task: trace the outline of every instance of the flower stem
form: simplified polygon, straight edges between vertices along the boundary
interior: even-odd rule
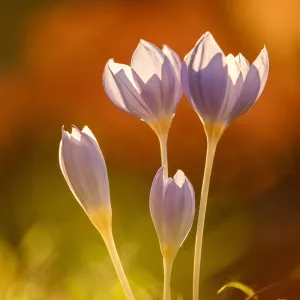
[[[203,235],[205,219],[208,195],[211,175],[216,148],[219,139],[214,137],[210,138],[207,134],[207,146],[206,159],[203,179],[201,192],[199,212],[198,217],[196,237],[194,258],[193,289],[193,300],[199,300],[199,288],[200,270],[201,258],[203,239]]]
[[[130,287],[124,271],[117,251],[112,232],[111,228],[102,231],[101,233],[113,264],[121,284],[125,295],[128,300],[134,300],[134,297]]]
[[[168,177],[168,161],[167,150],[167,146],[168,134],[164,133],[162,133],[158,135],[160,145],[161,157],[161,162],[163,166],[165,166],[164,170],[164,174],[163,175],[166,180]]]
[[[164,274],[164,289],[163,300],[171,300],[171,291],[170,287],[171,283],[171,275],[173,263],[174,259],[172,258],[165,257],[163,258]]]

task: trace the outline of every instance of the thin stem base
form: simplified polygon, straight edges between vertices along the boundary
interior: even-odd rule
[[[163,259],[164,273],[164,289],[163,300],[171,300],[171,275],[174,258],[168,258],[164,257]]]
[[[117,274],[127,299],[130,300],[134,300],[134,297],[130,287],[123,268],[119,257],[113,237],[111,229],[107,229],[106,231],[101,232],[103,238],[106,246],[107,248],[112,261]]]
[[[205,219],[207,203],[210,181],[216,148],[218,142],[217,138],[208,139],[207,140],[207,149],[205,167],[202,186],[200,201],[199,212],[198,217],[196,237],[194,258],[193,279],[193,300],[199,300],[199,287],[200,273],[201,257],[203,240],[203,236]]]

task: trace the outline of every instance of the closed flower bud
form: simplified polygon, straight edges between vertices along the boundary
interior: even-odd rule
[[[116,63],[111,58],[106,65],[103,76],[103,80],[104,88],[108,96],[114,104],[122,110],[147,122],[158,135],[166,132],[169,128],[170,124],[182,95],[180,79],[181,63],[180,59],[176,53],[166,46],[161,50],[151,43],[141,40],[132,57],[130,66]]]
[[[165,257],[168,256],[174,257],[185,239],[190,230],[194,218],[195,208],[195,197],[194,190],[190,182],[182,171],[179,169],[173,178],[164,179],[163,177],[164,165],[158,171],[152,184],[150,195],[150,209],[151,215],[160,243],[162,253]]]
[[[111,226],[111,210],[109,184],[105,161],[100,148],[95,137],[89,128],[85,126],[82,131],[73,126],[71,135],[68,131],[62,130],[62,138],[59,149],[59,161],[62,172],[74,196],[85,211],[97,229],[101,230],[107,227]]]
[[[211,34],[206,32],[199,40],[194,48],[185,57],[182,69],[182,83],[183,89],[189,101],[199,115],[203,123],[206,128],[217,126],[223,131],[233,119],[244,113],[253,106],[263,91],[268,77],[269,67],[269,60],[268,53],[265,46],[251,66],[242,54],[238,54],[235,58],[231,53],[226,57],[216,42]]]

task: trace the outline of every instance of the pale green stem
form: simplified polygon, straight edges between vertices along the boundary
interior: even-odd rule
[[[161,160],[161,164],[165,166],[164,170],[164,174],[163,175],[166,180],[168,177],[168,164],[167,147],[168,133],[160,133],[162,134],[158,134],[159,144],[160,142]]]
[[[107,248],[117,274],[123,289],[125,295],[128,300],[134,300],[134,297],[130,287],[124,271],[117,251],[113,236],[111,229],[106,229],[108,230],[102,230],[102,232],[101,233]]]
[[[174,259],[172,258],[165,257],[163,258],[164,274],[164,285],[163,300],[171,300],[171,287],[170,289],[171,283],[171,275],[173,263]]]
[[[200,201],[200,205],[199,209],[197,226],[196,237],[194,258],[193,289],[193,300],[199,300],[199,288],[200,272],[201,258],[203,239],[203,235],[205,219],[207,203],[211,174],[216,148],[218,142],[218,138],[211,138],[207,137],[207,146],[206,159],[203,179],[202,186]]]

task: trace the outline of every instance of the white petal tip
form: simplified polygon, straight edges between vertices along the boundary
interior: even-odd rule
[[[208,31],[204,33],[200,39],[201,41],[201,39],[205,39],[212,38],[214,41],[214,38],[212,34],[210,34],[212,33]]]
[[[82,130],[82,132],[87,133],[87,132],[91,132],[91,131],[87,125],[85,125]]]
[[[77,140],[79,141],[81,138],[81,131],[74,125],[72,125],[72,129],[71,136]]]
[[[265,45],[264,46],[262,50],[262,52],[266,55],[268,55],[268,51]]]
[[[164,44],[162,48],[163,52],[168,51],[170,51],[170,48],[166,45]]]
[[[66,137],[70,138],[71,135],[68,131],[64,130],[64,124],[62,127],[62,137],[68,136]]]
[[[93,133],[88,126],[84,126],[83,131],[82,129],[82,133],[86,134],[88,136],[98,143],[96,139],[96,138]]]
[[[107,62],[106,64],[109,70],[111,70],[111,67],[114,67],[112,66],[116,64],[113,58],[110,58]]]
[[[174,180],[177,185],[177,186],[181,188],[185,182],[186,178],[186,177],[183,171],[179,170],[177,170],[176,174],[174,176]]]
[[[147,45],[150,43],[146,41],[147,40],[141,39],[140,40],[139,44],[143,45]]]
[[[225,57],[228,59],[234,59],[236,57],[232,56],[234,55],[230,53],[231,54],[229,54]],[[238,54],[238,56],[239,56],[239,55]]]

